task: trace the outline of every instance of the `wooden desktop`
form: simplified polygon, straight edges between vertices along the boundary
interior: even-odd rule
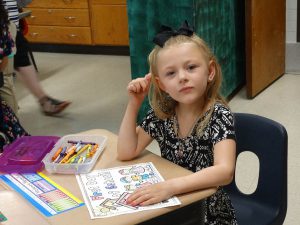
[[[211,188],[177,196],[181,202],[181,205],[172,207],[144,211],[126,215],[122,215],[100,219],[91,219],[88,210],[86,206],[80,207],[58,215],[50,217],[46,217],[42,216],[38,213],[32,214],[38,217],[39,221],[42,217],[44,224],[60,225],[63,224],[81,225],[83,224],[87,225],[116,224],[124,225],[141,224],[145,225],[150,224],[173,224],[176,220],[176,224],[180,224],[179,217],[182,217],[183,222],[188,222],[185,220],[197,220],[197,216],[201,215],[200,207],[203,202],[203,199],[213,194],[217,189]],[[165,180],[190,174],[191,172],[154,154],[149,151],[145,151],[140,157],[130,161],[118,161],[116,152],[117,146],[117,135],[114,134],[106,130],[98,129],[83,132],[80,134],[96,134],[106,136],[108,138],[106,147],[103,152],[98,161],[93,169],[100,169],[128,165],[145,162],[152,162]],[[74,175],[56,174],[51,174],[44,170],[44,174],[69,191],[75,196],[82,200],[83,198],[75,176]],[[14,198],[18,198],[17,204],[26,204],[26,210],[36,211],[33,206],[32,206],[19,196],[13,196]],[[0,182],[0,193],[9,189],[6,185],[1,188],[1,180]],[[18,216],[17,212],[14,210],[9,216],[13,215]],[[11,199],[11,195],[16,195],[16,193],[10,190],[9,192],[15,194],[7,194]],[[2,194],[1,201],[5,201],[5,194]],[[3,225],[13,225],[13,223],[5,223],[4,221]],[[20,218],[19,218],[23,225],[27,224]],[[5,215],[5,210],[0,209]],[[188,224],[193,224],[192,222]]]

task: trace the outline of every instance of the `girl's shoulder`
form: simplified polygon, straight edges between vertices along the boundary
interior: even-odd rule
[[[216,102],[213,107],[214,107],[214,111],[213,114],[232,114],[231,110],[230,110],[229,106],[225,105],[225,104],[220,102]]]
[[[154,108],[150,108],[147,112],[144,118],[141,122],[140,124],[150,124],[148,123],[155,124],[160,124],[162,125],[171,120],[169,119],[171,118],[162,119],[160,118],[156,115],[154,110],[152,109]]]
[[[157,121],[162,121],[155,113],[154,109],[152,108],[150,108],[146,114],[145,118],[146,120]]]
[[[233,114],[229,107],[230,106],[225,105],[225,104],[220,102],[216,102],[213,107],[214,107],[211,117],[211,120],[215,122],[220,121],[228,121],[231,123],[229,124],[233,124],[234,118]]]

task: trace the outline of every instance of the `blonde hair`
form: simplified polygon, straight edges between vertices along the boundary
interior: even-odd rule
[[[161,119],[172,118],[175,114],[175,109],[177,102],[167,95],[164,91],[160,89],[157,82],[155,78],[158,76],[157,66],[158,54],[160,50],[176,45],[184,43],[192,43],[196,44],[199,49],[202,53],[207,63],[207,65],[211,62],[215,69],[215,75],[212,81],[208,83],[204,98],[204,109],[210,101],[213,107],[215,102],[221,102],[224,104],[226,104],[225,100],[220,96],[219,92],[222,80],[222,75],[221,68],[216,58],[208,46],[203,39],[194,34],[191,37],[182,35],[174,36],[167,40],[162,49],[160,46],[156,45],[149,55],[148,59],[150,67],[150,73],[152,74],[150,91],[148,96],[150,104],[153,109],[155,114]]]

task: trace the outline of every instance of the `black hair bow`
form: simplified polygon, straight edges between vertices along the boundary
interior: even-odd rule
[[[193,35],[194,31],[191,27],[189,27],[188,23],[185,19],[185,21],[182,25],[178,30],[171,30],[173,29],[169,27],[164,25],[161,26],[161,30],[157,33],[153,39],[153,42],[161,47],[163,47],[166,41],[171,37],[179,35],[183,35],[191,37]]]

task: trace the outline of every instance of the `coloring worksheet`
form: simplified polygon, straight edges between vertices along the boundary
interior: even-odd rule
[[[108,217],[141,211],[179,205],[181,204],[178,198],[174,197],[157,204],[141,207],[143,206],[133,207],[126,204],[127,197],[137,188],[160,182],[164,180],[152,163],[148,162],[149,163],[144,163],[121,167],[110,168],[110,169],[95,170],[90,173],[77,175],[76,177],[83,195],[91,217],[91,219]]]

